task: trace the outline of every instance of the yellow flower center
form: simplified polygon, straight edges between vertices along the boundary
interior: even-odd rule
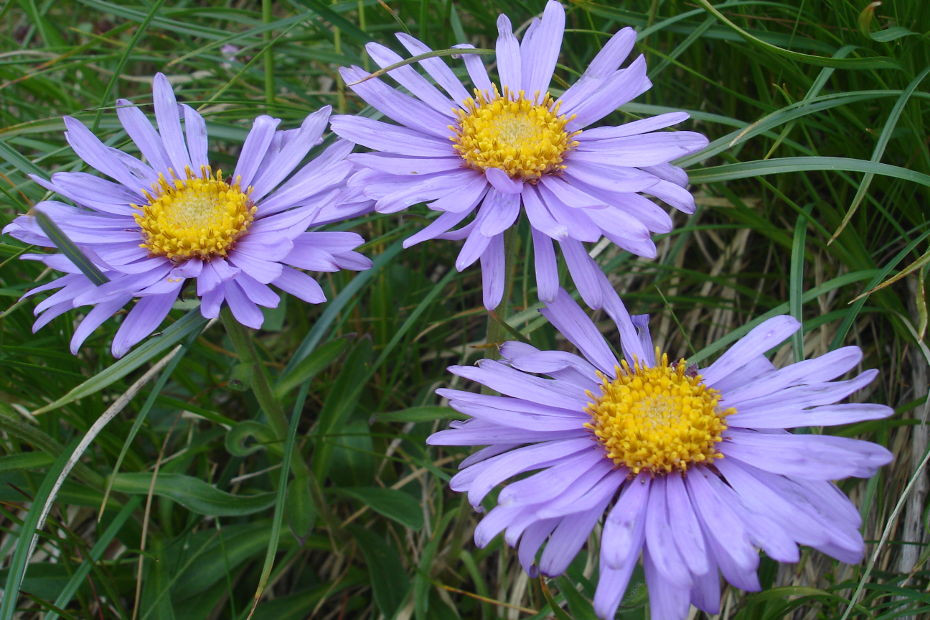
[[[178,179],[171,170],[172,179],[168,180],[161,174],[151,193],[143,190],[148,202],[145,206],[132,205],[141,212],[134,215],[145,242],[139,245],[148,249],[151,254],[177,260],[192,258],[209,259],[216,256],[226,256],[232,245],[251,226],[256,208],[249,197],[251,189],[241,190],[238,179],[232,184],[224,181],[220,169],[214,174],[209,166],[203,166],[198,177],[188,167],[185,179]]]
[[[558,114],[559,104],[553,102],[548,92],[539,103],[525,98],[524,92],[520,91],[517,98],[511,98],[506,88],[502,97],[495,88],[495,94],[489,98],[482,92],[476,91],[476,99],[468,99],[465,103],[466,110],[456,108],[455,112],[459,118],[458,125],[451,125],[454,148],[469,166],[481,170],[496,168],[503,170],[512,178],[534,181],[544,174],[564,169],[562,162],[565,152],[579,144],[572,139],[581,131],[567,132],[564,127],[573,117]]]
[[[616,370],[617,378],[612,380],[599,372],[602,382],[600,395],[589,394],[593,401],[585,408],[593,420],[585,426],[592,430],[615,464],[628,468],[634,475],[646,470],[655,474],[665,474],[675,470],[684,471],[691,465],[711,462],[724,456],[715,450],[726,427],[725,416],[733,414],[736,409],[718,410],[719,392],[705,386],[700,375],[689,373],[684,359],[670,366],[667,355],[662,354],[660,364],[648,368],[636,361],[632,370],[625,361]]]

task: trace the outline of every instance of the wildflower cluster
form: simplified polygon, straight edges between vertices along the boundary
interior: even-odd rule
[[[454,266],[460,271],[480,260],[485,307],[496,309],[507,290],[504,233],[526,216],[541,313],[580,353],[541,350],[519,341],[501,344],[501,359],[450,367],[451,373],[495,391],[437,390],[466,419],[429,436],[430,445],[484,447],[463,461],[450,484],[480,510],[492,489],[511,478],[474,532],[480,546],[502,533],[529,574],[561,575],[602,522],[595,608],[600,618],[613,618],[638,562],[643,566],[653,618],[685,618],[692,604],[708,613],[720,612],[720,575],[739,588],[758,591],[759,550],[781,562],[796,562],[803,544],[845,562],[859,562],[864,551],[858,512],[832,481],[849,476],[871,477],[892,455],[879,445],[838,436],[790,433],[791,428],[835,425],[887,417],[893,410],[883,405],[839,402],[874,379],[874,369],[839,381],[862,360],[857,346],[777,369],[764,355],[801,327],[785,315],[761,322],[706,368],[660,351],[652,342],[646,316],[631,316],[586,245],[604,240],[643,258],[657,255],[652,235],[672,231],[672,219],[654,198],[687,215],[696,208],[686,173],[672,162],[708,145],[700,132],[665,130],[689,118],[677,111],[614,126],[600,121],[651,87],[642,55],[623,66],[637,38],[630,27],[615,33],[576,81],[561,93],[552,84],[566,23],[563,6],[551,0],[518,41],[506,15],[497,20],[496,82],[468,44],[457,45],[464,71],[456,72],[423,43],[404,33],[396,38],[416,59],[386,72],[400,89],[356,66],[340,69],[351,90],[385,119],[332,114],[327,106],[308,115],[298,129],[283,130],[277,117],[255,117],[233,170],[227,174],[210,161],[206,121],[195,109],[179,101],[163,74],[153,77],[154,124],[131,102],[118,100],[116,114],[140,156],[106,145],[80,122],[67,116],[65,137],[78,157],[100,174],[62,171],[34,181],[69,201],[45,200],[36,204],[106,281],[93,281],[31,213],[16,218],[3,231],[25,243],[60,251],[23,255],[64,274],[26,294],[55,291],[36,306],[35,330],[72,309],[87,307],[70,342],[74,354],[93,331],[129,304],[111,345],[118,358],[157,329],[183,293],[198,297],[200,314],[214,319],[225,306],[243,326],[261,328],[265,309],[279,306],[282,291],[314,305],[326,299],[320,284],[307,272],[368,269],[372,262],[357,251],[364,241],[357,233],[319,229],[373,211],[390,214],[424,202],[436,218],[403,242],[405,247],[437,238],[464,240]],[[617,327],[616,352],[560,282],[557,249],[580,299],[591,309],[603,309]],[[368,43],[368,55],[382,69],[402,62],[401,56],[379,43]],[[336,138],[310,159],[329,125]]]

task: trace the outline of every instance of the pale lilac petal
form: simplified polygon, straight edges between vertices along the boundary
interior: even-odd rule
[[[485,177],[478,172],[468,170],[472,174],[463,181],[459,181],[457,191],[451,192],[427,204],[430,209],[442,211],[457,212],[468,214],[483,200],[489,187]]]
[[[615,368],[619,363],[597,328],[588,316],[564,290],[559,289],[553,301],[548,302],[540,311],[561,334],[577,347],[587,360],[608,376],[614,376]]]
[[[254,329],[258,329],[262,326],[264,317],[261,311],[255,303],[249,299],[235,279],[227,281],[222,284],[225,299],[235,319],[241,324]]]
[[[452,111],[456,106],[454,102],[443,94],[411,67],[408,65],[399,67],[390,71],[389,75],[419,99],[428,105],[436,111],[449,117],[454,118]],[[382,68],[401,62],[402,57],[386,47],[377,43],[371,42],[364,46],[370,57]]]
[[[337,115],[331,118],[331,130],[341,137],[374,150],[418,157],[447,157],[456,156],[451,141],[442,139],[411,129],[362,117]]]
[[[578,453],[553,466],[532,475],[510,484],[502,490],[498,497],[498,505],[508,505],[541,504],[557,497],[575,485],[578,480],[599,463],[603,461],[600,450],[597,446],[591,445],[590,449]]]
[[[553,217],[546,204],[540,197],[538,192],[538,188],[530,186],[526,186],[522,194],[523,204],[528,218],[533,228],[543,233],[547,236],[554,239],[562,239],[567,237],[569,233],[568,228]]]
[[[555,528],[559,522],[559,519],[550,519],[535,522],[527,528],[521,539],[518,555],[519,560],[524,569],[530,576],[534,578],[538,576],[538,571],[534,563],[535,557],[541,545]]]
[[[509,92],[511,97],[515,97],[522,88],[522,80],[521,75],[522,71],[519,44],[513,33],[511,23],[506,15],[500,14],[497,21],[498,35],[496,46],[496,53],[498,72],[502,89]]]
[[[565,13],[560,3],[554,0],[550,0],[546,5],[541,21],[535,30],[531,42],[526,42],[530,34],[525,35],[521,49],[522,71],[522,88],[528,96],[535,96],[536,92],[543,94],[547,91],[560,51],[565,23]]]
[[[550,536],[539,562],[539,569],[542,574],[552,577],[562,574],[567,568],[587,539],[594,526],[600,518],[610,498],[608,495],[591,509],[564,517]]]
[[[282,270],[281,274],[272,282],[275,286],[306,302],[315,304],[324,302],[326,298],[324,293],[318,282],[313,278],[297,270],[285,266]]]
[[[201,115],[191,107],[185,104],[180,104],[184,114],[187,147],[190,157],[192,166],[192,170],[196,175],[209,165],[207,153],[208,151],[208,144],[206,126],[205,121]]]
[[[874,443],[850,438],[825,435],[805,435],[757,433],[731,429],[727,431],[731,439],[720,444],[720,453],[771,472],[803,479],[830,480],[853,476],[865,478],[872,476],[878,468],[890,462],[893,456],[887,449]]]
[[[238,180],[244,190],[250,185],[271,143],[280,120],[266,115],[256,117],[243,145],[234,171],[233,178]]]
[[[76,154],[94,168],[116,180],[130,190],[134,190],[141,199],[141,189],[149,186],[157,180],[155,174],[150,167],[139,160],[118,150],[105,145],[79,121],[67,116],[63,119],[67,130],[65,134],[66,139]]]
[[[440,138],[448,138],[450,131],[448,127],[452,120],[449,116],[452,107],[447,108],[446,114],[442,114],[415,98],[400,92],[377,79],[366,79],[370,74],[358,66],[340,68],[340,73],[344,80],[361,99],[390,119],[411,129],[421,131]]]
[[[179,283],[173,292],[140,298],[126,317],[114,337],[111,349],[113,356],[117,358],[121,357],[134,345],[143,339],[158,327],[167,315],[176,299],[181,288]]]
[[[258,281],[251,277],[246,273],[240,273],[235,279],[235,281],[250,300],[258,305],[271,308],[276,308],[280,301],[280,297],[269,287],[265,284]]]
[[[531,228],[533,246],[536,281],[539,299],[544,302],[550,302],[555,299],[559,289],[559,277],[557,264],[552,241],[548,236],[540,232],[535,228]]]
[[[605,520],[601,546],[601,563],[614,570],[623,570],[630,564],[635,562],[645,537],[645,517],[651,482],[648,476],[641,474],[626,484],[625,488]]]
[[[637,192],[646,190],[654,186],[661,181],[652,175],[632,167],[614,165],[610,159],[605,158],[600,162],[592,161],[584,156],[575,158],[573,150],[565,159],[565,165],[564,176],[581,182],[589,186],[612,192]]]
[[[153,80],[153,95],[155,114],[159,132],[171,163],[175,175],[183,178],[186,169],[191,167],[191,161],[182,132],[180,120],[180,110],[173,89],[164,74],[158,72]]]
[[[143,196],[135,191],[130,191],[127,187],[84,172],[60,172],[52,175],[51,180],[47,181],[36,175],[30,175],[30,178],[48,190],[56,192],[83,206],[99,211],[116,215],[129,216],[137,212],[129,205],[144,202]]]
[[[463,161],[461,157],[433,158],[421,158],[394,156],[378,153],[356,153],[348,156],[348,160],[361,166],[391,174],[402,175],[418,175],[455,170],[463,168]]]
[[[581,242],[571,239],[563,239],[558,242],[560,246],[573,281],[577,287],[580,294],[585,302],[590,308],[597,309],[601,307],[606,283],[606,278],[597,263],[589,256]]]
[[[520,194],[505,193],[492,189],[488,193],[481,208],[482,212],[489,212],[481,217],[478,231],[482,234],[489,237],[498,235],[512,226],[520,212]]]
[[[98,304],[86,315],[76,328],[70,342],[70,352],[76,356],[81,346],[94,330],[111,317],[127,303],[131,300],[131,297],[127,296]]]
[[[875,368],[864,372],[850,380],[796,385],[785,388],[774,394],[732,403],[725,398],[721,400],[721,407],[735,406],[740,409],[749,410],[756,410],[772,407],[787,407],[792,406],[800,408],[832,404],[863,388],[874,380],[878,372]]]
[[[256,203],[273,190],[295,169],[311,148],[320,142],[322,133],[325,129],[331,113],[331,106],[323,106],[318,110],[308,115],[286,143],[275,153],[268,151],[259,170],[252,181],[253,191],[251,197]]]
[[[512,369],[497,361],[485,359],[480,361],[478,366],[452,366],[447,369],[452,373],[482,384],[502,394],[531,401],[572,410],[583,410],[587,402],[587,396],[580,392],[573,394],[567,392],[565,387],[558,382],[537,377]]]
[[[662,200],[681,212],[688,214],[694,213],[696,206],[694,196],[687,190],[675,184],[665,181],[660,181],[643,191]]]
[[[201,297],[237,275],[240,271],[240,269],[233,267],[225,260],[221,258],[216,258],[206,263],[203,269],[197,279],[197,295]]]
[[[597,127],[585,130],[576,139],[580,142],[596,141],[606,139],[631,136],[656,131],[687,120],[691,116],[686,112],[679,111],[666,113],[614,126]]]
[[[862,361],[862,350],[855,346],[848,346],[831,351],[817,358],[800,361],[726,391],[727,400],[736,403],[778,393],[782,390],[795,385],[817,383],[829,381],[849,371]]]
[[[666,475],[666,504],[668,512],[669,531],[673,540],[679,551],[684,562],[692,576],[706,574],[711,568],[711,563],[709,559],[707,547],[693,506],[686,490],[682,476],[676,473]]]
[[[600,208],[586,209],[585,213],[601,230],[604,236],[619,247],[636,255],[648,258],[653,258],[658,254],[649,230],[641,221],[627,214],[623,210],[610,206]]]
[[[868,403],[861,403],[829,405],[806,409],[795,406],[763,408],[753,408],[748,410],[738,409],[736,414],[727,417],[727,425],[732,427],[766,429],[838,425],[885,418],[894,414],[894,409],[883,405]]]
[[[559,99],[562,103],[560,113],[575,117],[566,124],[565,129],[569,131],[580,129],[601,119],[614,111],[622,105],[630,101],[650,88],[651,83],[646,75],[646,66],[644,57],[640,56],[626,68],[596,82],[595,86],[586,92],[576,92],[571,88]],[[582,84],[583,77],[575,85]]]
[[[510,177],[502,170],[495,168],[489,168],[485,170],[485,175],[489,183],[498,191],[505,194],[509,194],[518,195],[522,191],[524,184],[521,179],[514,179]]]
[[[471,211],[465,211],[460,213],[450,212],[443,212],[432,222],[427,226],[404,240],[403,247],[408,248],[418,243],[436,238],[439,235],[444,233],[455,226],[469,215]]]
[[[462,247],[455,261],[455,267],[457,271],[462,271],[479,259],[488,247],[492,239],[477,232],[471,232]]]
[[[504,294],[506,271],[503,234],[499,234],[491,238],[485,250],[480,257],[482,276],[483,300],[484,306],[489,310],[494,310],[500,303]]]
[[[717,567],[713,562],[712,558],[708,558],[710,564],[710,568],[705,574],[698,574],[693,576],[693,585],[690,594],[692,604],[706,613],[711,615],[720,613],[720,582]]]
[[[654,175],[659,178],[676,184],[685,188],[688,184],[688,178],[687,174],[681,167],[666,163],[653,166],[647,166],[641,167],[641,169]]]
[[[607,158],[614,166],[648,166],[667,162],[702,149],[707,145],[707,138],[700,133],[687,131],[676,131],[672,132],[657,132],[635,136],[601,140],[593,142],[583,142],[572,152],[571,159],[596,164]]]
[[[456,102],[461,103],[471,97],[459,80],[441,58],[433,57],[422,60],[418,62],[427,72]],[[433,50],[414,37],[404,33],[396,33],[395,35],[404,47],[413,55],[427,54]]]
[[[480,55],[471,53],[465,53],[460,55],[464,62],[470,78],[476,89],[484,93],[486,97],[490,96],[493,92],[493,86],[488,76],[488,74]],[[457,44],[452,46],[453,48],[466,49],[475,49],[473,45],[469,44]]]
[[[689,596],[690,584],[683,586],[668,579],[657,564],[653,548],[647,545],[643,559],[644,573],[648,590],[650,605],[650,619],[655,620],[680,620],[686,617],[690,606]]]
[[[154,170],[167,176],[171,164],[161,138],[146,117],[144,113],[129,101],[124,99],[118,99],[116,109],[119,120],[129,136],[137,146]]]
[[[787,338],[801,327],[800,323],[792,317],[787,315],[780,315],[767,320],[754,328],[731,347],[712,364],[701,372],[704,383],[713,388],[716,382],[743,365],[751,359],[784,342]]]
[[[673,536],[669,536],[669,532],[679,525],[670,521],[666,498],[666,479],[676,475],[671,473],[669,476],[658,476],[653,481],[647,501],[647,508],[645,518],[645,532],[646,548],[655,566],[663,578],[678,588],[685,591],[690,588],[691,583],[689,571],[677,547]]]

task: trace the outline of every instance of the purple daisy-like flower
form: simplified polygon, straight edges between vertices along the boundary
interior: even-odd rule
[[[27,292],[25,296],[58,289],[35,307],[34,331],[73,307],[93,306],[77,327],[70,344],[73,354],[94,330],[133,299],[138,298],[114,337],[111,353],[118,358],[155,329],[167,315],[188,279],[195,279],[202,316],[214,319],[225,301],[239,323],[258,329],[264,321],[260,307],[276,308],[280,299],[272,286],[312,304],[326,300],[320,285],[304,271],[366,270],[372,262],[353,250],[364,241],[357,233],[308,231],[308,227],[344,219],[369,210],[372,202],[344,185],[354,166],[346,159],[354,144],[340,139],[305,166],[298,167],[312,147],[319,144],[331,112],[328,106],[306,117],[299,129],[277,130],[280,120],[266,115],[257,117],[245,141],[231,178],[210,168],[205,120],[191,106],[179,104],[165,75],[154,76],[153,93],[157,130],[130,101],[118,100],[118,118],[146,161],[104,144],[76,119],[65,117],[66,139],[79,158],[114,181],[83,172],[58,172],[49,181],[33,175],[34,181],[74,202],[75,206],[56,201],[42,201],[33,208],[47,215],[109,280],[96,286],[63,253],[23,255],[67,274]],[[2,231],[28,244],[56,247],[31,215],[22,215]]]
[[[554,299],[559,286],[554,240],[559,245],[572,278],[586,304],[599,308],[604,294],[604,275],[583,244],[604,238],[637,255],[653,258],[657,253],[650,234],[670,232],[673,223],[664,210],[640,193],[648,193],[689,214],[694,211],[694,200],[687,188],[687,174],[668,162],[703,148],[708,140],[700,133],[658,131],[689,118],[685,112],[669,113],[616,126],[589,127],[651,87],[642,55],[620,70],[637,37],[632,28],[621,29],[604,46],[578,80],[557,99],[548,90],[560,50],[565,22],[564,8],[557,2],[549,1],[541,19],[534,19],[519,43],[505,14],[499,17],[496,56],[500,87],[492,83],[478,54],[462,54],[474,90],[470,92],[439,57],[418,61],[442,91],[409,65],[388,72],[410,95],[393,88],[358,67],[342,68],[342,76],[358,96],[398,125],[356,116],[333,116],[332,127],[338,135],[376,151],[349,157],[364,169],[350,181],[375,201],[376,211],[394,212],[424,201],[440,215],[429,225],[404,241],[405,247],[433,238],[466,239],[454,265],[460,271],[480,259],[486,308],[495,308],[503,297],[505,265],[503,233],[515,223],[523,206],[531,226],[538,294],[543,301]],[[398,54],[375,42],[365,48],[378,66],[387,67],[403,60]],[[432,50],[406,33],[396,36],[411,54],[419,55]],[[474,218],[457,230],[451,230],[474,213]]]
[[[618,360],[591,320],[563,290],[541,312],[583,354],[539,350],[525,343],[507,342],[501,347],[502,361],[482,360],[477,367],[453,366],[449,371],[500,392],[499,396],[447,389],[437,390],[457,410],[472,418],[429,436],[430,445],[487,445],[464,461],[449,486],[465,493],[476,509],[493,487],[513,476],[535,472],[501,489],[496,505],[476,527],[475,540],[482,547],[502,531],[529,574],[557,575],[565,571],[601,517],[605,517],[600,543],[600,575],[593,604],[600,618],[613,618],[637,562],[641,556],[654,619],[684,619],[691,603],[708,613],[719,613],[719,575],[743,590],[758,590],[759,548],[778,562],[797,562],[801,543],[849,564],[860,561],[864,552],[858,511],[831,481],[849,476],[868,477],[891,460],[891,453],[877,444],[845,437],[787,432],[788,428],[842,424],[888,417],[894,410],[880,404],[836,403],[875,379],[877,370],[868,370],[849,380],[833,380],[859,364],[863,354],[854,345],[778,369],[763,355],[801,327],[793,317],[778,316],[759,324],[705,369],[693,368],[684,360],[674,363],[653,348],[645,316],[630,317],[616,295],[605,298],[605,308],[619,328],[623,360]]]

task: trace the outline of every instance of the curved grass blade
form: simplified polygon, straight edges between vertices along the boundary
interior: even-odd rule
[[[783,173],[817,171],[823,170],[860,172],[878,174],[914,182],[930,188],[930,175],[913,171],[902,167],[859,159],[839,157],[797,156],[747,162],[742,162],[693,170],[689,170],[689,178],[692,183],[706,183],[726,181]]]
[[[122,378],[165,350],[191,334],[200,333],[208,323],[200,314],[196,307],[166,329],[158,336],[151,337],[124,357],[94,376],[80,384],[55,401],[34,411],[34,415],[48,412],[97,392]]]
[[[36,222],[58,249],[93,283],[98,286],[110,281],[93,263],[67,236],[39,207],[33,210]]]
[[[801,63],[819,66],[853,69],[900,69],[899,65],[891,59],[886,57],[871,57],[847,59],[826,57],[807,54],[784,49],[762,40],[739,27],[720,12],[707,0],[698,0],[699,4],[703,6],[706,10],[732,29],[741,37],[751,44],[781,56]]]

